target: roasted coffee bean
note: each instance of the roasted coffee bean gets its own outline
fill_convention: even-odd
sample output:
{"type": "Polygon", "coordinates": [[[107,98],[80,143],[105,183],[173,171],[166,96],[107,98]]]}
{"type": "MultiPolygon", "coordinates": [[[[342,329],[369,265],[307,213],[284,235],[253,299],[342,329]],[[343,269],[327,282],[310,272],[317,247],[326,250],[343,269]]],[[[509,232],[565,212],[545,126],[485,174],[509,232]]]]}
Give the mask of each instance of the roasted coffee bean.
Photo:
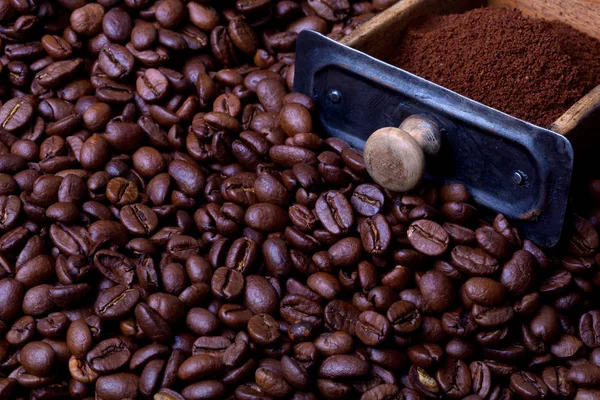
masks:
{"type": "Polygon", "coordinates": [[[372,346],[377,346],[386,340],[390,333],[390,323],[387,318],[373,311],[364,311],[359,316],[359,321],[356,327],[356,335],[364,344],[372,346]]]}
{"type": "Polygon", "coordinates": [[[139,303],[135,309],[136,320],[140,328],[148,338],[160,343],[165,342],[171,339],[171,330],[168,324],[160,315],[147,305],[143,303],[139,303]]]}
{"type": "Polygon", "coordinates": [[[433,366],[439,365],[441,363],[443,356],[443,349],[437,345],[432,343],[427,343],[423,344],[415,345],[409,347],[407,350],[407,355],[410,361],[414,364],[422,368],[430,368],[433,366]]]}
{"type": "Polygon", "coordinates": [[[135,273],[135,265],[122,254],[108,250],[100,250],[94,257],[93,264],[104,276],[116,283],[119,283],[125,285],[129,285],[133,280],[135,273]]]}
{"type": "Polygon", "coordinates": [[[124,178],[118,177],[110,180],[107,185],[106,190],[106,196],[108,200],[112,203],[116,205],[122,206],[133,203],[137,200],[139,193],[138,189],[133,182],[124,178]]]}
{"type": "Polygon", "coordinates": [[[287,214],[283,208],[269,203],[258,203],[250,206],[246,211],[244,219],[246,223],[252,228],[261,231],[276,231],[281,230],[284,228],[287,221],[287,214]]]}
{"type": "Polygon", "coordinates": [[[576,388],[567,378],[567,368],[560,366],[550,366],[543,369],[542,379],[552,394],[560,398],[569,398],[574,395],[576,388]]]}
{"type": "Polygon", "coordinates": [[[523,398],[538,399],[545,398],[548,394],[548,388],[542,379],[530,372],[523,371],[511,375],[510,380],[510,388],[518,395],[523,398]]]}
{"type": "Polygon", "coordinates": [[[360,312],[353,304],[339,300],[333,300],[327,304],[324,310],[325,321],[330,328],[334,330],[342,330],[352,335],[355,335],[355,328],[360,312]]]}
{"type": "Polygon", "coordinates": [[[469,279],[463,286],[462,289],[467,298],[474,303],[484,306],[495,306],[499,305],[504,301],[506,294],[506,289],[502,284],[490,278],[477,277],[469,279]]]}
{"type": "Polygon", "coordinates": [[[412,387],[417,391],[423,395],[427,397],[432,398],[438,396],[441,391],[441,389],[435,379],[431,376],[425,370],[420,367],[413,365],[409,372],[409,381],[412,387]]]}
{"type": "Polygon", "coordinates": [[[462,360],[448,359],[445,365],[436,372],[436,379],[440,387],[445,394],[447,396],[451,398],[461,398],[467,395],[471,390],[471,384],[472,382],[470,369],[462,360]]]}
{"type": "Polygon", "coordinates": [[[197,380],[202,380],[214,375],[222,370],[224,366],[222,362],[219,358],[203,354],[198,354],[189,358],[183,362],[178,371],[178,377],[184,381],[197,380]]]}
{"type": "Polygon", "coordinates": [[[263,277],[258,275],[251,275],[246,277],[244,292],[244,305],[251,311],[256,314],[273,314],[276,309],[277,311],[279,300],[279,294],[269,281],[263,277]]]}
{"type": "Polygon", "coordinates": [[[105,375],[98,378],[95,387],[98,397],[107,400],[113,400],[127,398],[134,398],[138,395],[139,377],[130,373],[118,373],[110,375],[105,375]]]}
{"type": "Polygon", "coordinates": [[[319,304],[319,303],[312,300],[301,295],[286,295],[282,300],[280,304],[280,313],[282,318],[289,323],[306,322],[315,325],[319,325],[323,320],[323,309],[319,304]]]}
{"type": "Polygon", "coordinates": [[[556,339],[560,333],[560,322],[556,310],[549,306],[543,305],[533,317],[530,322],[530,327],[534,335],[546,341],[552,341],[556,339]]]}
{"type": "Polygon", "coordinates": [[[530,290],[535,278],[535,271],[538,265],[536,260],[528,251],[521,250],[514,253],[512,257],[502,268],[500,279],[500,281],[508,290],[510,294],[516,297],[523,296],[530,290]]]}
{"type": "Polygon", "coordinates": [[[325,228],[330,232],[337,235],[345,233],[354,225],[354,217],[351,206],[346,199],[340,192],[330,191],[320,196],[315,205],[317,216],[325,228]]]}
{"type": "Polygon", "coordinates": [[[52,370],[56,359],[56,355],[54,349],[46,343],[39,341],[41,342],[32,342],[27,344],[21,349],[20,356],[21,364],[28,373],[40,377],[50,375],[52,374],[52,370]]]}
{"type": "Polygon", "coordinates": [[[252,317],[248,322],[248,333],[251,339],[256,343],[263,346],[273,345],[280,337],[277,321],[272,317],[265,314],[260,314],[252,317]]]}
{"type": "Polygon", "coordinates": [[[377,214],[374,216],[368,217],[361,222],[360,227],[361,240],[366,251],[374,255],[380,255],[386,252],[392,239],[392,231],[386,218],[382,214],[377,214]]]}
{"type": "Polygon", "coordinates": [[[581,316],[579,320],[579,333],[580,337],[584,344],[589,347],[594,349],[600,347],[600,342],[599,337],[597,333],[600,329],[600,312],[594,310],[586,313],[581,316]]]}
{"type": "Polygon", "coordinates": [[[429,220],[419,220],[414,222],[408,227],[407,234],[408,239],[414,248],[424,254],[430,256],[440,256],[447,250],[449,242],[449,236],[445,230],[438,224],[429,220]]]}
{"type": "Polygon", "coordinates": [[[394,303],[390,306],[387,312],[387,317],[396,333],[401,334],[409,334],[418,330],[421,326],[423,318],[420,312],[412,302],[400,300],[394,303]]]}
{"type": "Polygon", "coordinates": [[[429,306],[436,311],[442,312],[451,308],[455,299],[455,291],[449,278],[445,275],[435,270],[430,270],[419,279],[418,284],[421,294],[429,306]]]}
{"type": "Polygon", "coordinates": [[[123,285],[117,285],[101,293],[94,306],[94,310],[97,315],[103,318],[112,319],[117,319],[122,317],[129,313],[135,306],[139,300],[140,294],[138,290],[134,288],[129,288],[123,285]]]}
{"type": "Polygon", "coordinates": [[[239,272],[226,267],[221,267],[214,272],[211,282],[211,288],[214,295],[223,300],[231,300],[236,298],[241,295],[244,285],[244,276],[239,272]]]}
{"type": "Polygon", "coordinates": [[[334,355],[325,359],[321,365],[318,372],[320,377],[331,379],[358,378],[367,374],[368,372],[368,362],[365,361],[356,356],[348,355],[334,355]]]}
{"type": "Polygon", "coordinates": [[[480,249],[476,249],[460,245],[454,248],[451,253],[452,264],[460,271],[471,276],[485,276],[493,274],[498,268],[498,261],[480,249]]]}
{"type": "Polygon", "coordinates": [[[376,185],[368,184],[363,184],[358,186],[357,186],[351,198],[352,207],[360,214],[366,216],[372,216],[380,212],[384,204],[385,199],[383,193],[376,185]]]}
{"type": "Polygon", "coordinates": [[[127,205],[120,210],[120,216],[121,222],[130,233],[134,235],[149,235],[158,228],[158,218],[152,209],[142,204],[134,204],[132,205],[127,205]]]}
{"type": "Polygon", "coordinates": [[[131,352],[126,343],[122,340],[118,338],[113,338],[102,341],[88,352],[86,359],[90,367],[95,371],[101,374],[104,374],[116,371],[128,362],[131,356],[131,352]]]}
{"type": "Polygon", "coordinates": [[[15,131],[21,128],[30,121],[33,116],[33,108],[31,104],[23,99],[14,98],[4,103],[0,110],[0,127],[9,131],[15,131]]]}

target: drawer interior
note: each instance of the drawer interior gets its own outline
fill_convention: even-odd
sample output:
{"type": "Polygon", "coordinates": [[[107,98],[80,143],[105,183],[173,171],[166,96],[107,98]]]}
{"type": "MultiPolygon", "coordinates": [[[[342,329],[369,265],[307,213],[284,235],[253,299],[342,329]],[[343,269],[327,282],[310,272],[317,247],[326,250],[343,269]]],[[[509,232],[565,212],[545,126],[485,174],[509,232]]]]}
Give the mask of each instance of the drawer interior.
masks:
{"type": "Polygon", "coordinates": [[[512,8],[521,10],[524,14],[548,20],[565,22],[576,29],[600,40],[600,1],[596,0],[451,0],[402,0],[396,5],[377,16],[357,29],[350,35],[342,39],[342,43],[380,59],[384,60],[389,58],[406,27],[415,20],[426,15],[441,14],[461,13],[477,7],[488,6],[502,8],[512,8]]]}
{"type": "MultiPolygon", "coordinates": [[[[600,0],[433,0],[401,0],[395,5],[359,27],[349,35],[342,39],[341,43],[381,60],[388,60],[395,50],[406,27],[416,20],[427,15],[440,14],[462,13],[474,8],[486,6],[519,9],[525,14],[543,19],[567,23],[576,29],[600,40],[600,0]]],[[[567,136],[573,141],[578,142],[580,137],[584,145],[589,145],[591,141],[588,132],[600,122],[600,86],[598,86],[576,103],[556,121],[549,128],[555,132],[567,136]]],[[[600,135],[594,135],[596,140],[600,145],[600,135]]]]}

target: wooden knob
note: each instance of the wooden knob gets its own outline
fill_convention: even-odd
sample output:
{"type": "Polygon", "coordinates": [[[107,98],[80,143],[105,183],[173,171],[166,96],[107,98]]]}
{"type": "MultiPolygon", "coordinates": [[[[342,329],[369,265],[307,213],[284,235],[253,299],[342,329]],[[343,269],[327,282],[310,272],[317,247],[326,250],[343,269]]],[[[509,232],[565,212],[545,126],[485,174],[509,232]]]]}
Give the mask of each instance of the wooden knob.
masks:
{"type": "Polygon", "coordinates": [[[434,155],[439,152],[441,145],[440,133],[436,124],[427,117],[415,115],[408,118],[403,122],[400,128],[388,127],[380,129],[372,134],[367,141],[364,150],[364,159],[367,171],[374,180],[383,187],[396,192],[406,192],[416,187],[423,177],[425,170],[425,155],[434,155]]]}

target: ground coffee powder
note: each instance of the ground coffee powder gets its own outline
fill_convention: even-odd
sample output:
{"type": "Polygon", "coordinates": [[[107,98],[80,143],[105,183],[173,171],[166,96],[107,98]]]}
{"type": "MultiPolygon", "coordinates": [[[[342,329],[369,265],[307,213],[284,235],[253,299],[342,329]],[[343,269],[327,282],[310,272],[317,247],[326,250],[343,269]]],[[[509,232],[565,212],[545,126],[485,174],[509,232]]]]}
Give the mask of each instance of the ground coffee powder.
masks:
{"type": "Polygon", "coordinates": [[[544,126],[551,124],[571,106],[600,82],[600,42],[563,23],[545,21],[524,16],[517,10],[489,8],[480,8],[461,14],[425,17],[408,27],[399,44],[399,51],[390,59],[391,63],[466,96],[519,118],[544,126]]]}

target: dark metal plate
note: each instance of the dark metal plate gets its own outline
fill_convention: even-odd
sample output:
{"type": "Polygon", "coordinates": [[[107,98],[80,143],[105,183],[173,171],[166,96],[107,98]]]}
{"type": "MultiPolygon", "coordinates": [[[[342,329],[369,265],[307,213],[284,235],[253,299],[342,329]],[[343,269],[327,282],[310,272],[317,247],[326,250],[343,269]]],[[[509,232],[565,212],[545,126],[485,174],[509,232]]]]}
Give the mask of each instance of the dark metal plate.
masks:
{"type": "Polygon", "coordinates": [[[326,134],[341,138],[362,149],[369,135],[379,128],[398,125],[409,115],[423,113],[435,119],[442,128],[443,143],[441,154],[427,162],[427,178],[441,183],[458,182],[467,186],[477,203],[494,213],[502,213],[519,227],[524,236],[542,247],[553,247],[560,238],[567,203],[573,163],[573,150],[569,141],[563,136],[508,115],[334,41],[316,32],[304,31],[298,37],[294,89],[314,98],[318,111],[321,126],[326,134]]]}

